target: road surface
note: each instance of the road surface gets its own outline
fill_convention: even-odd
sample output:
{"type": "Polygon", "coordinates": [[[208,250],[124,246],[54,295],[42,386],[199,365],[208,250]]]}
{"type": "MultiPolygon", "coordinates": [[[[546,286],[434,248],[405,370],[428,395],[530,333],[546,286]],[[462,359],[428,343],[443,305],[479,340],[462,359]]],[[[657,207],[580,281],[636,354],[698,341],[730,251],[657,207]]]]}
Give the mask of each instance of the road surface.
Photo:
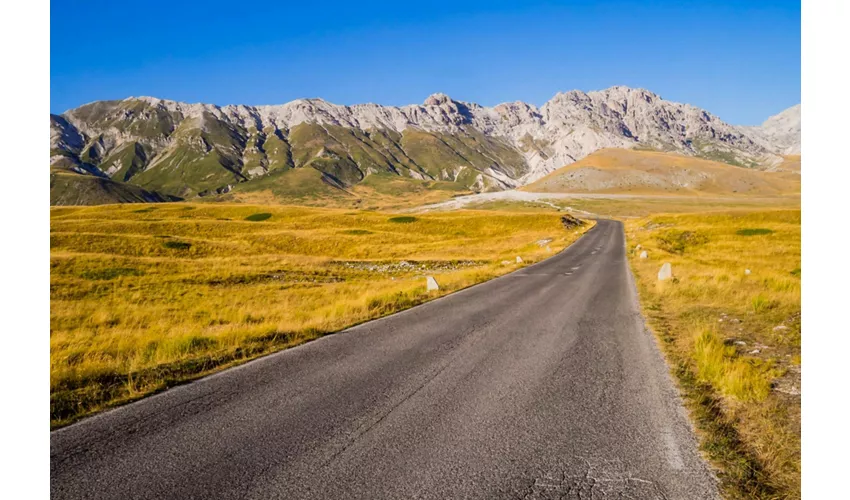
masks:
{"type": "Polygon", "coordinates": [[[403,312],[266,357],[97,416],[51,433],[51,491],[53,498],[342,499],[425,498],[640,498],[693,499],[717,497],[715,480],[697,452],[697,444],[663,360],[640,315],[633,283],[626,261],[623,231],[620,222],[603,220],[565,251],[543,262],[403,312]]]}

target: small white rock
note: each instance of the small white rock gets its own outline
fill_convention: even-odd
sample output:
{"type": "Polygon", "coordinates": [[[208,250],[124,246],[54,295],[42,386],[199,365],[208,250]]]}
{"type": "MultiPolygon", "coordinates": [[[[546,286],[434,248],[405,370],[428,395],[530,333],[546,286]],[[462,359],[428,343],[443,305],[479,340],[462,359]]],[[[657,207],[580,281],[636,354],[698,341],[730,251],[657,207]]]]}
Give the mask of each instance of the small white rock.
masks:
{"type": "Polygon", "coordinates": [[[669,263],[664,263],[658,273],[658,281],[665,281],[670,279],[673,277],[671,264],[669,263]]]}
{"type": "Polygon", "coordinates": [[[507,260],[503,260],[502,262],[501,260],[501,265],[506,266],[506,265],[510,265],[511,263],[511,262],[507,260]]]}
{"type": "Polygon", "coordinates": [[[744,341],[739,340],[734,342],[736,345],[745,346],[747,345],[745,341],[744,341]]]}
{"type": "Polygon", "coordinates": [[[755,349],[751,351],[750,350],[749,354],[759,354],[761,351],[759,349],[755,349]]]}
{"type": "Polygon", "coordinates": [[[523,261],[523,260],[520,256],[516,256],[516,263],[522,263],[523,261]]]}
{"type": "Polygon", "coordinates": [[[427,291],[430,291],[439,290],[439,286],[437,282],[434,277],[430,276],[426,276],[426,287],[427,291]]]}
{"type": "Polygon", "coordinates": [[[783,325],[779,325],[773,328],[774,333],[775,332],[788,330],[789,329],[787,326],[783,325]]]}
{"type": "Polygon", "coordinates": [[[639,250],[643,247],[639,244],[637,245],[636,245],[635,249],[638,250],[639,250]]]}
{"type": "Polygon", "coordinates": [[[745,275],[749,275],[751,274],[751,270],[749,269],[745,269],[744,273],[745,275]]]}
{"type": "Polygon", "coordinates": [[[647,259],[648,257],[648,255],[646,251],[642,251],[639,256],[640,259],[647,259]]]}

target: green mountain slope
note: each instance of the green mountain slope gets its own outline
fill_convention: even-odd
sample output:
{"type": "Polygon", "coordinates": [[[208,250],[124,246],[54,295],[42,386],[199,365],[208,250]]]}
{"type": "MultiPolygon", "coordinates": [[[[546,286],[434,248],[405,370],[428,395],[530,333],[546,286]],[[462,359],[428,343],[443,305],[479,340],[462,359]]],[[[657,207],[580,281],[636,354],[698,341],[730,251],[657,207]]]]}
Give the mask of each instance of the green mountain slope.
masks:
{"type": "Polygon", "coordinates": [[[50,195],[51,205],[93,205],[123,203],[148,203],[153,202],[176,201],[176,198],[171,198],[147,191],[136,186],[97,176],[59,170],[53,170],[50,176],[50,195]]]}
{"type": "MultiPolygon", "coordinates": [[[[383,174],[414,180],[449,182],[461,189],[480,191],[504,188],[527,171],[522,155],[508,144],[486,136],[473,128],[461,129],[449,134],[409,128],[401,132],[389,129],[361,129],[348,126],[303,122],[290,128],[270,126],[259,127],[260,123],[234,119],[226,114],[204,110],[188,116],[144,99],[129,99],[121,101],[102,101],[86,105],[59,116],[51,116],[51,150],[53,166],[95,176],[104,175],[112,180],[141,188],[152,195],[190,199],[236,191],[268,190],[283,199],[308,195],[335,196],[362,182],[370,175],[383,174]]],[[[75,178],[68,186],[85,186],[84,181],[75,178]]],[[[108,185],[89,180],[88,186],[108,185]]]]}

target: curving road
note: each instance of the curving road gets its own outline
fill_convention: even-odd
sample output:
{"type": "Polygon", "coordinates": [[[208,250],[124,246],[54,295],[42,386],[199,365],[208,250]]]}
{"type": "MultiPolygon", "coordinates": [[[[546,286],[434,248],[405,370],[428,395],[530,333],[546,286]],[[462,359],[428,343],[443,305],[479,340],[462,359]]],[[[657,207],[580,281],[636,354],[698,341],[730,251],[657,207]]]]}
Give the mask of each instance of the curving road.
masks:
{"type": "Polygon", "coordinates": [[[625,254],[623,230],[620,222],[603,220],[565,251],[543,262],[409,310],[247,364],[100,415],[51,433],[51,492],[53,498],[342,499],[425,498],[638,498],[693,499],[718,497],[714,478],[697,452],[697,444],[655,342],[643,324],[625,254]]]}

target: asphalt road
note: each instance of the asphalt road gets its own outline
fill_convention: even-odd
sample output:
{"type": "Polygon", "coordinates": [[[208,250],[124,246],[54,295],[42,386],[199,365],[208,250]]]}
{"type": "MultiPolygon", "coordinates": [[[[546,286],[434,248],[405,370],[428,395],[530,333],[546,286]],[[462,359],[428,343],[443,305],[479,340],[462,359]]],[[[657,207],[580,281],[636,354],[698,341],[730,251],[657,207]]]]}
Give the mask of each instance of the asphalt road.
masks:
{"type": "Polygon", "coordinates": [[[717,497],[715,480],[698,454],[696,441],[662,358],[639,313],[633,282],[627,266],[622,224],[603,220],[567,250],[538,264],[395,315],[287,350],[66,427],[51,434],[51,493],[53,498],[342,499],[422,498],[640,498],[693,499],[717,497]]]}

